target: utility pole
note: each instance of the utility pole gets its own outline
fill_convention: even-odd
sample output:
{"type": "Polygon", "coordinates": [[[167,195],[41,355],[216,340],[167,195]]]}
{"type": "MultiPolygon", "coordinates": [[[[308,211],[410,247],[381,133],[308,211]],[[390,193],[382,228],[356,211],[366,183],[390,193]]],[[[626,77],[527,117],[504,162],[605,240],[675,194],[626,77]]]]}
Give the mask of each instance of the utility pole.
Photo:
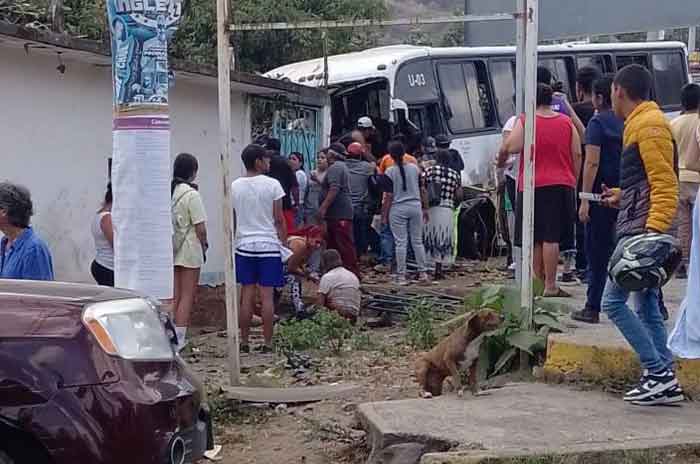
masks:
{"type": "MultiPolygon", "coordinates": [[[[525,136],[522,164],[524,163],[523,189],[522,252],[521,305],[523,313],[523,327],[531,328],[533,321],[533,284],[534,215],[535,166],[536,96],[537,83],[536,79],[538,58],[539,10],[538,0],[521,0],[524,5],[525,25],[524,70],[524,90],[525,136]]],[[[518,43],[518,48],[522,48],[522,44],[518,43]]],[[[522,355],[521,360],[526,357],[522,355]]]]}
{"type": "Polygon", "coordinates": [[[689,28],[688,49],[688,53],[693,53],[697,49],[696,45],[697,41],[697,28],[698,27],[694,26],[689,28]]]}
{"type": "Polygon", "coordinates": [[[233,226],[231,192],[231,178],[230,174],[231,160],[231,75],[233,56],[233,48],[230,43],[230,14],[229,7],[233,8],[233,0],[217,0],[217,41],[218,63],[218,91],[220,143],[220,161],[221,165],[223,194],[222,211],[224,236],[225,274],[225,300],[227,323],[228,357],[230,381],[233,386],[240,385],[240,358],[239,343],[238,308],[239,302],[237,286],[235,280],[235,262],[233,258],[233,226]]]}

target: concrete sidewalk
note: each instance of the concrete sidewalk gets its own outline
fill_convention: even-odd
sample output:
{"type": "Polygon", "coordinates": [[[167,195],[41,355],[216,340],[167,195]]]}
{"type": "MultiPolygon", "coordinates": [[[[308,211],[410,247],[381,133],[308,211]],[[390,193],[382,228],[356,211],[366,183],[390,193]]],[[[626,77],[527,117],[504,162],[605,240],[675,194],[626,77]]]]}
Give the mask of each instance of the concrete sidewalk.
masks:
{"type": "MultiPolygon", "coordinates": [[[[545,378],[550,382],[583,382],[596,384],[617,389],[623,389],[625,385],[638,380],[640,371],[639,364],[636,356],[615,326],[603,314],[601,324],[591,325],[574,321],[567,317],[562,321],[571,329],[567,333],[550,335],[548,343],[547,358],[544,368],[545,378]]],[[[667,325],[670,334],[675,323],[676,315],[685,296],[687,280],[673,279],[664,289],[664,298],[670,313],[670,318],[667,325]]],[[[686,391],[693,395],[700,395],[700,361],[680,360],[678,364],[678,376],[686,391]]],[[[562,286],[566,291],[573,294],[573,298],[557,299],[561,306],[572,310],[584,308],[586,298],[586,285],[562,286]]]]}
{"type": "Polygon", "coordinates": [[[443,464],[498,462],[497,458],[509,458],[515,456],[596,456],[596,460],[585,459],[581,462],[627,464],[621,455],[628,457],[633,450],[662,455],[679,449],[700,451],[700,436],[696,431],[700,418],[700,408],[689,403],[679,407],[647,408],[629,405],[617,398],[603,393],[578,391],[541,384],[512,384],[481,397],[464,396],[463,400],[452,395],[429,400],[420,399],[362,404],[357,412],[368,433],[368,441],[373,450],[368,463],[443,464]]]}

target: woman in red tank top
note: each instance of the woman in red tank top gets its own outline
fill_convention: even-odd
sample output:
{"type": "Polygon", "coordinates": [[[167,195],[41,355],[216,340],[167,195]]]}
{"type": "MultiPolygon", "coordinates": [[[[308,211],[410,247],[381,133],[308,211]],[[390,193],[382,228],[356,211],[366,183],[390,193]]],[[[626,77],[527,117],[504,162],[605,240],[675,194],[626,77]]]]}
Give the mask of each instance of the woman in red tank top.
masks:
{"type": "MultiPolygon", "coordinates": [[[[580,138],[570,118],[551,109],[553,93],[552,87],[539,83],[537,91],[536,127],[535,148],[535,176],[534,271],[536,276],[545,282],[545,296],[571,296],[556,286],[556,279],[559,256],[559,244],[563,237],[571,230],[576,219],[576,187],[581,161],[581,145],[580,138]]],[[[499,153],[499,165],[505,162],[509,153],[522,152],[524,145],[524,115],[517,122],[511,135],[504,143],[499,153]]],[[[521,162],[518,183],[518,194],[515,236],[515,242],[518,247],[522,242],[522,199],[524,162],[521,162]]],[[[523,152],[521,159],[525,160],[523,152]]]]}

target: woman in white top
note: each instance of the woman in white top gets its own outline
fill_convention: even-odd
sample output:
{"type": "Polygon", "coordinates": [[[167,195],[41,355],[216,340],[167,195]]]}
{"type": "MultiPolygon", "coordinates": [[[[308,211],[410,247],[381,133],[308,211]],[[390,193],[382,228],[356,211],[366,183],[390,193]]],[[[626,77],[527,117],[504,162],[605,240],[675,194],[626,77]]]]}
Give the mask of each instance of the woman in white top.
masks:
{"type": "Polygon", "coordinates": [[[194,182],[198,171],[198,163],[196,157],[183,152],[176,157],[174,164],[172,187],[172,210],[173,232],[174,266],[174,296],[173,309],[180,347],[184,347],[187,328],[190,321],[190,316],[199,282],[200,272],[205,260],[205,254],[208,248],[206,222],[206,214],[201,197],[194,182]]]}
{"type": "Polygon", "coordinates": [[[92,223],[91,230],[96,250],[96,255],[91,267],[91,273],[98,285],[114,287],[114,262],[113,239],[113,229],[111,213],[113,200],[111,183],[109,183],[105,195],[104,202],[101,208],[97,213],[92,223]]]}

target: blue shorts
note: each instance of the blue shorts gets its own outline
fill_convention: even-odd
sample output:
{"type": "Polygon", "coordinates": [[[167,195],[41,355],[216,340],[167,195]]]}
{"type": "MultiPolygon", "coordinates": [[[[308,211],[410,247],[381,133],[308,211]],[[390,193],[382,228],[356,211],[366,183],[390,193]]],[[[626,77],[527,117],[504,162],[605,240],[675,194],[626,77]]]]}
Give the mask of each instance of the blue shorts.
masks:
{"type": "Polygon", "coordinates": [[[236,279],[239,284],[244,285],[259,285],[263,287],[273,287],[278,288],[284,286],[284,276],[282,260],[280,256],[272,257],[254,257],[247,253],[243,256],[237,252],[235,256],[236,268],[236,279]]]}

